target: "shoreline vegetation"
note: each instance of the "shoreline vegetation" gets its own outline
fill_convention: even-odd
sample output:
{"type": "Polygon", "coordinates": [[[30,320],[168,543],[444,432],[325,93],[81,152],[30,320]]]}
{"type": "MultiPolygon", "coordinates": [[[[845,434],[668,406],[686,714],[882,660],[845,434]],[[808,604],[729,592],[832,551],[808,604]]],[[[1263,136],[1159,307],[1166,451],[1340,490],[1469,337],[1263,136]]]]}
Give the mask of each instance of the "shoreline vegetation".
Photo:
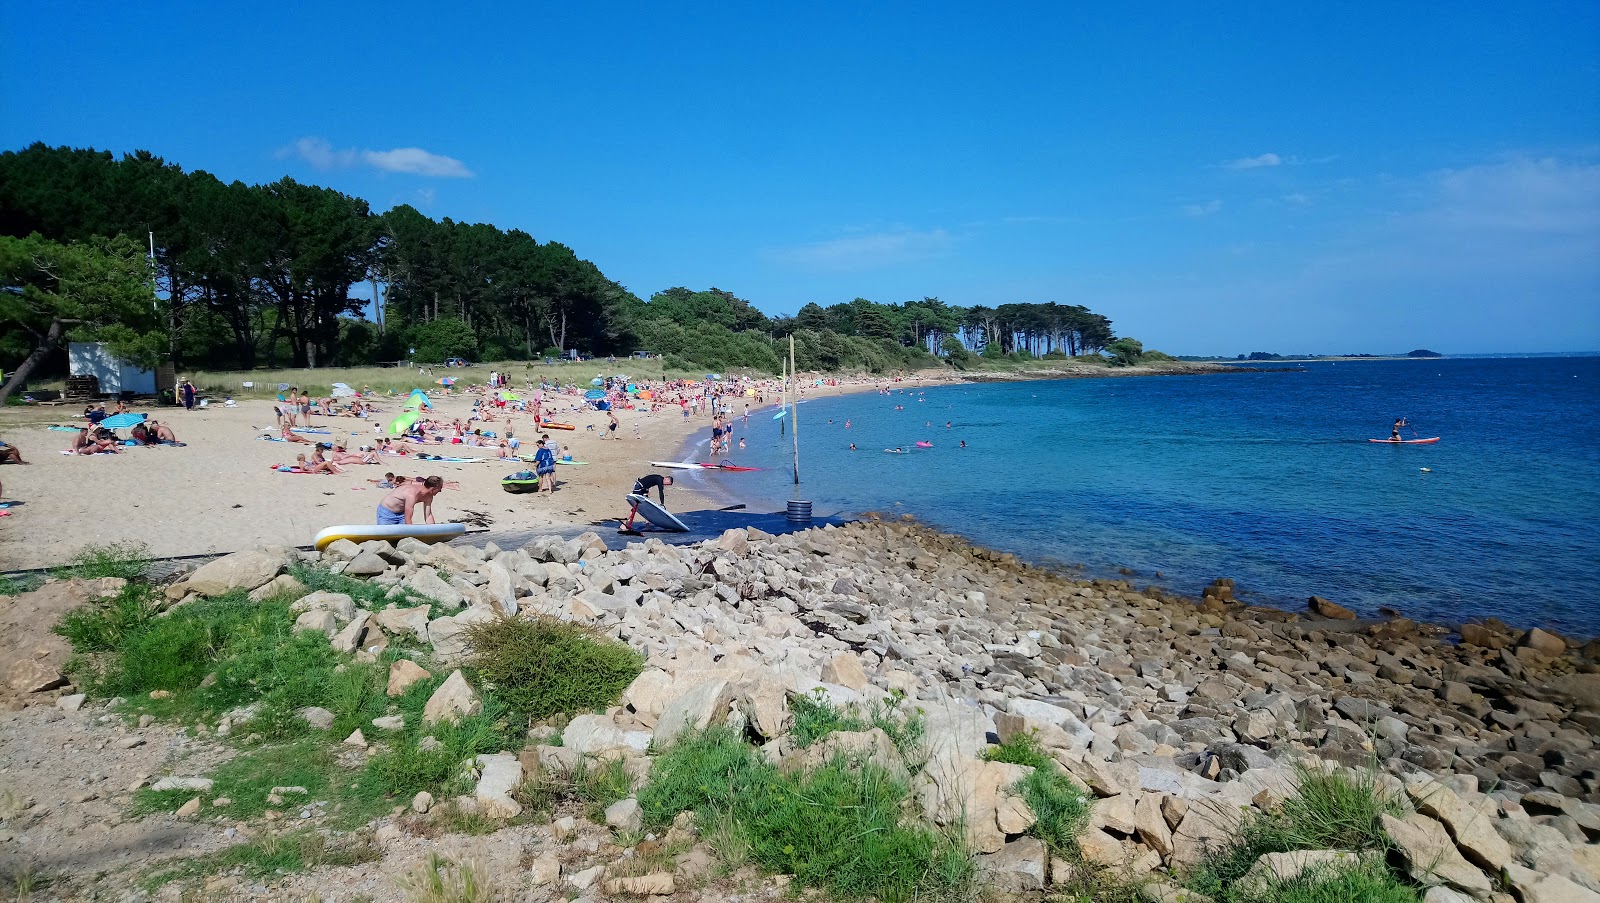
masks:
{"type": "Polygon", "coordinates": [[[595,535],[538,539],[521,548],[336,543],[322,554],[248,549],[152,584],[137,549],[97,550],[41,588],[2,600],[4,829],[27,840],[1,876],[10,892],[85,898],[135,888],[139,899],[336,897],[414,903],[616,896],[780,900],[806,889],[833,901],[977,901],[986,893],[1033,901],[1272,903],[1588,900],[1600,889],[1600,781],[1591,765],[1600,724],[1600,646],[1485,622],[1456,642],[1402,618],[1364,625],[1318,599],[1303,613],[1242,605],[1219,580],[1196,602],[1114,580],[1075,580],[905,521],[869,520],[781,536],[740,528],[694,546],[642,543],[607,551],[595,535]]]}
{"type": "Polygon", "coordinates": [[[770,316],[730,290],[673,286],[639,296],[560,242],[497,226],[430,219],[406,204],[378,214],[362,199],[288,178],[262,185],[231,184],[138,150],[119,159],[108,152],[37,144],[0,156],[0,285],[27,302],[6,308],[7,342],[0,342],[1,404],[40,375],[62,374],[68,341],[101,341],[121,360],[148,369],[167,363],[185,372],[252,371],[286,364],[295,369],[416,361],[431,367],[452,359],[541,361],[566,357],[655,356],[670,370],[778,373],[792,343],[799,370],[824,372],[1006,369],[1036,361],[1089,361],[1121,366],[1172,359],[1114,330],[1111,318],[1079,304],[1021,302],[960,306],[930,296],[886,304],[859,297],[826,305],[812,300],[790,314],[770,316]]]}

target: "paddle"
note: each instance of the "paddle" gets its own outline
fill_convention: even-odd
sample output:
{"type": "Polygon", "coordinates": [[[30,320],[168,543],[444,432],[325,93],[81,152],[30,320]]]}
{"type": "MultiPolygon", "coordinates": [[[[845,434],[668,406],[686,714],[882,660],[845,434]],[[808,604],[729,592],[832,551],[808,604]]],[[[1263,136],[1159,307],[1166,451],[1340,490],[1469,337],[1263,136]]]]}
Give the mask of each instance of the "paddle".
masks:
{"type": "Polygon", "coordinates": [[[718,509],[718,511],[724,512],[742,510],[746,508],[746,505],[741,503],[718,509]]]}

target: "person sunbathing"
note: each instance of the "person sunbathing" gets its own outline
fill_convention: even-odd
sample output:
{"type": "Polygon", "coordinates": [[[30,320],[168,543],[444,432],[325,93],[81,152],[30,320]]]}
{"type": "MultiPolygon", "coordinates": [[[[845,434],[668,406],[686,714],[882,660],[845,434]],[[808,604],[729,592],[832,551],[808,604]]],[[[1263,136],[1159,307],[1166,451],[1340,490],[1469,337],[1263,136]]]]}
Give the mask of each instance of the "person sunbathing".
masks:
{"type": "Polygon", "coordinates": [[[316,445],[309,460],[309,473],[320,473],[337,474],[342,473],[342,469],[324,457],[321,446],[316,445]]]}
{"type": "Polygon", "coordinates": [[[291,425],[286,424],[281,431],[281,435],[284,441],[295,443],[310,444],[316,444],[294,432],[291,425]]]}
{"type": "Polygon", "coordinates": [[[0,439],[0,463],[28,464],[22,458],[20,451],[17,447],[0,439]]]}
{"type": "Polygon", "coordinates": [[[166,424],[150,420],[147,424],[151,440],[162,444],[183,445],[176,438],[174,433],[166,424]]]}
{"type": "Polygon", "coordinates": [[[342,447],[335,446],[330,459],[334,464],[374,464],[379,463],[375,451],[362,450],[355,452],[348,451],[342,447]]]}

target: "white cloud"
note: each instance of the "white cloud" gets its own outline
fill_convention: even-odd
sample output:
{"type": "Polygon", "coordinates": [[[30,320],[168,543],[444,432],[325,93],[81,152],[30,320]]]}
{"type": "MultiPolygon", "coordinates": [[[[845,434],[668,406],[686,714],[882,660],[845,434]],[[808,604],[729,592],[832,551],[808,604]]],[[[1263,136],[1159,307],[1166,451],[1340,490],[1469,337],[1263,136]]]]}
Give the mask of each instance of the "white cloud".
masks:
{"type": "Polygon", "coordinates": [[[1236,159],[1224,164],[1226,168],[1236,170],[1245,170],[1266,167],[1275,167],[1281,165],[1284,161],[1278,154],[1269,152],[1258,156],[1236,159]]]}
{"type": "Polygon", "coordinates": [[[1223,202],[1217,198],[1203,204],[1186,204],[1182,209],[1185,215],[1192,217],[1204,217],[1212,215],[1220,211],[1223,206],[1223,202]]]}
{"type": "Polygon", "coordinates": [[[804,269],[837,271],[871,269],[896,265],[939,256],[953,245],[954,238],[944,228],[926,231],[897,230],[857,235],[786,248],[770,249],[764,253],[767,258],[779,263],[804,269]]]}
{"type": "Polygon", "coordinates": [[[364,165],[380,171],[412,174],[444,178],[471,178],[474,174],[460,160],[413,147],[387,150],[353,149],[336,149],[325,139],[317,137],[303,137],[277,153],[280,158],[297,157],[320,169],[333,169],[364,165]]]}

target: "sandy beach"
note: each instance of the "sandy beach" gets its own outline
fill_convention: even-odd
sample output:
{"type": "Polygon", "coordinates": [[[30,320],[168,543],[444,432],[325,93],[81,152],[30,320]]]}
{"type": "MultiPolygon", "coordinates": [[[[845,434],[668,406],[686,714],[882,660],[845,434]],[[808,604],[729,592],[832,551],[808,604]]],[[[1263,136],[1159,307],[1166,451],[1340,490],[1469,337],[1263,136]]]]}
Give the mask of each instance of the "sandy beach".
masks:
{"type": "MultiPolygon", "coordinates": [[[[385,457],[380,465],[349,465],[338,475],[285,474],[272,470],[310,447],[261,440],[275,420],[271,401],[241,400],[232,408],[215,404],[188,413],[180,408],[133,408],[171,426],[184,447],[135,447],[114,455],[62,456],[74,434],[49,430],[39,408],[0,417],[0,438],[19,447],[30,465],[0,467],[5,499],[22,501],[0,520],[0,571],[61,565],[86,545],[140,542],[155,556],[223,553],[265,544],[306,545],[320,529],[337,524],[374,522],[374,509],[385,493],[373,484],[387,471],[412,476],[439,475],[461,487],[441,494],[433,506],[436,522],[466,521],[494,532],[596,524],[628,514],[623,498],[638,475],[653,471],[648,462],[674,459],[690,436],[710,430],[706,412],[685,419],[677,409],[619,411],[618,441],[603,440],[607,415],[582,406],[581,398],[562,396],[546,416],[576,425],[573,431],[549,430],[550,438],[588,466],[559,466],[555,494],[507,494],[499,484],[505,475],[532,465],[496,460],[496,449],[443,445],[438,453],[486,459],[480,463],[454,464],[385,457]]],[[[380,413],[372,420],[314,416],[312,426],[333,432],[308,439],[347,441],[350,448],[369,442],[402,409],[402,397],[378,399],[380,413]]],[[[728,503],[690,486],[674,486],[668,500],[670,509],[687,511],[728,503]]],[[[438,420],[466,419],[476,395],[459,393],[433,399],[438,420]]],[[[872,389],[883,380],[863,379],[804,391],[804,399],[872,389]]],[[[515,414],[512,422],[524,454],[531,457],[536,434],[530,414],[515,414]]],[[[54,423],[71,424],[81,409],[63,405],[54,423]]],[[[927,385],[947,380],[920,379],[897,382],[896,387],[927,385]]]]}

